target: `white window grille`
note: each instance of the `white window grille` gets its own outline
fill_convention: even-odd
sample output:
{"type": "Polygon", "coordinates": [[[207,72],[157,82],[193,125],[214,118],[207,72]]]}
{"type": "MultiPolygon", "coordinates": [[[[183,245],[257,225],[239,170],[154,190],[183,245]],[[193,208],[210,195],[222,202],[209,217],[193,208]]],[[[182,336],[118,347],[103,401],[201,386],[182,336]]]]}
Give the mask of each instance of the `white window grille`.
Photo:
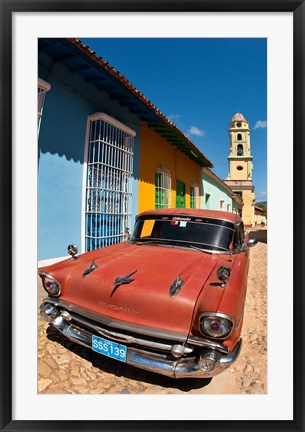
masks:
{"type": "Polygon", "coordinates": [[[131,227],[132,188],[133,170],[134,140],[135,132],[121,123],[103,113],[99,113],[89,117],[87,137],[86,153],[87,167],[86,171],[85,222],[85,250],[90,251],[117,243],[127,239],[126,229],[131,227]]]}
{"type": "Polygon", "coordinates": [[[51,85],[43,80],[39,78],[38,79],[38,135],[39,137],[39,133],[42,115],[43,113],[43,109],[45,97],[46,93],[51,89],[51,85]]]}
{"type": "Polygon", "coordinates": [[[231,204],[227,204],[227,212],[231,212],[231,204]]]}
{"type": "Polygon", "coordinates": [[[220,200],[220,210],[224,210],[224,200],[220,200]]]}
{"type": "Polygon", "coordinates": [[[190,208],[199,208],[199,186],[196,184],[192,184],[190,188],[190,208]]]}
{"type": "Polygon", "coordinates": [[[171,173],[165,168],[163,167],[156,170],[155,175],[155,209],[164,208],[171,208],[171,173]]]}

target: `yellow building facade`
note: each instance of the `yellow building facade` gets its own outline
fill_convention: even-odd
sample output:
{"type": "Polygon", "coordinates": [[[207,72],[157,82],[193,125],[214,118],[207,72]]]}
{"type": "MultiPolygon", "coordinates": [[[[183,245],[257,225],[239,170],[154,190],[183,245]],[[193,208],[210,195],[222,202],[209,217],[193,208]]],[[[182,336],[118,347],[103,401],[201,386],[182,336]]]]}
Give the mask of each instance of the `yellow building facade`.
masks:
{"type": "Polygon", "coordinates": [[[230,153],[228,157],[229,167],[229,173],[225,183],[237,194],[242,198],[243,204],[242,208],[239,209],[241,213],[244,224],[248,226],[254,226],[255,220],[255,213],[254,209],[255,205],[255,200],[254,187],[252,182],[253,162],[253,157],[251,156],[250,133],[249,124],[245,118],[241,113],[236,113],[232,119],[229,130],[230,142],[230,153]]]}
{"type": "Polygon", "coordinates": [[[151,128],[149,128],[146,124],[142,124],[140,132],[141,135],[139,171],[138,202],[138,213],[150,209],[166,207],[173,208],[179,207],[194,208],[199,208],[200,204],[201,184],[201,166],[192,160],[176,147],[151,128]]]}
{"type": "Polygon", "coordinates": [[[255,206],[255,220],[254,222],[255,226],[261,225],[259,226],[265,226],[266,224],[266,216],[265,209],[258,206],[255,206]]]}

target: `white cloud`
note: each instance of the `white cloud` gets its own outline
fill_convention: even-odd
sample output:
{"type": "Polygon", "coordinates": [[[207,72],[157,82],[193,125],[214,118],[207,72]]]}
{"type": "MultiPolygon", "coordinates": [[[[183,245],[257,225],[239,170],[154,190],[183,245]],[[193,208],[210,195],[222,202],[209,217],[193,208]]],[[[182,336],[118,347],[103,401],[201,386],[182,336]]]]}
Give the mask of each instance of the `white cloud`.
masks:
{"type": "Polygon", "coordinates": [[[189,134],[192,135],[201,136],[205,136],[206,134],[206,132],[205,131],[200,129],[195,126],[191,126],[189,130],[188,131],[189,134]]]}
{"type": "Polygon", "coordinates": [[[258,192],[256,198],[256,202],[266,201],[267,199],[267,192],[265,191],[260,191],[262,192],[258,192]]]}
{"type": "Polygon", "coordinates": [[[176,122],[180,119],[180,115],[178,114],[170,114],[168,117],[168,119],[172,122],[176,122]]]}
{"type": "Polygon", "coordinates": [[[259,120],[261,121],[257,121],[254,127],[254,129],[256,129],[260,128],[265,129],[267,126],[267,121],[263,121],[259,120]]]}

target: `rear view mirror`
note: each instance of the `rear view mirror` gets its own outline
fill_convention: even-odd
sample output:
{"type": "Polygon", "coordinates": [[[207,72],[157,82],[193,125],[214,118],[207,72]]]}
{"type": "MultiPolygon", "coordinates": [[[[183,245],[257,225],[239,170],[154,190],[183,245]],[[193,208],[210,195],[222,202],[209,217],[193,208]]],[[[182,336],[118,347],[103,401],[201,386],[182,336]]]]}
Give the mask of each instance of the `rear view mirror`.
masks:
{"type": "Polygon", "coordinates": [[[249,239],[247,243],[247,246],[250,248],[256,245],[257,244],[257,240],[255,239],[249,239]]]}

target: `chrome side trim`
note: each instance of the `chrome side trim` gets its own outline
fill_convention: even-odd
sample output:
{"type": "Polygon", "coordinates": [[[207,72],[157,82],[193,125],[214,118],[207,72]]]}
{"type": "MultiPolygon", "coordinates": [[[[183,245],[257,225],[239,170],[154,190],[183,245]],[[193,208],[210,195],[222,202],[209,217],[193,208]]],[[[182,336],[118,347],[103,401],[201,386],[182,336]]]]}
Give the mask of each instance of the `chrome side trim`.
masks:
{"type": "Polygon", "coordinates": [[[44,299],[44,302],[50,303],[56,306],[61,307],[70,311],[107,326],[144,335],[157,338],[181,342],[181,343],[185,342],[187,338],[187,334],[183,334],[167,332],[152,328],[148,328],[140,325],[132,324],[126,322],[113,319],[91,311],[89,310],[55,298],[47,297],[49,298],[44,299]]]}
{"type": "Polygon", "coordinates": [[[215,342],[207,339],[200,338],[193,336],[192,337],[188,337],[187,342],[187,343],[196,345],[197,346],[206,347],[215,350],[217,350],[223,353],[228,353],[228,347],[220,343],[215,342]]]}
{"type": "MultiPolygon", "coordinates": [[[[150,371],[176,378],[207,378],[217,375],[232,364],[237,358],[241,349],[242,342],[240,339],[233,352],[225,356],[220,355],[213,371],[207,373],[201,370],[198,364],[199,358],[191,357],[185,358],[178,360],[170,360],[168,356],[128,347],[126,357],[126,363],[133,366],[150,371]]],[[[58,316],[51,324],[59,331],[70,340],[84,346],[92,349],[92,333],[70,323],[65,321],[62,316],[58,316]]]]}

